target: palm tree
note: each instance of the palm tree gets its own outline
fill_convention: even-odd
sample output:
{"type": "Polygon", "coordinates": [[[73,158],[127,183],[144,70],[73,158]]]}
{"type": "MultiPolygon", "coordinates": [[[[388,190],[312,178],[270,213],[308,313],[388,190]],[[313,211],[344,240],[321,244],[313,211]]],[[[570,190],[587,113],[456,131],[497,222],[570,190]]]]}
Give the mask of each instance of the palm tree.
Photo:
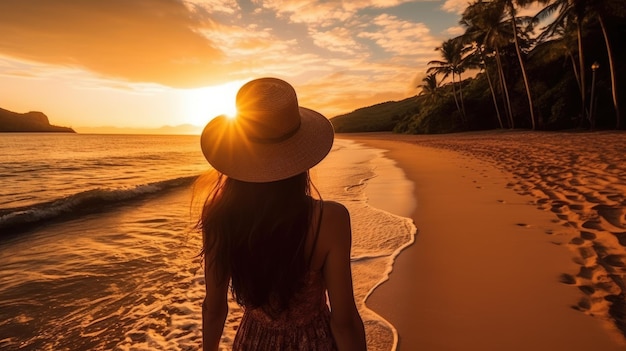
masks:
{"type": "Polygon", "coordinates": [[[536,121],[534,113],[534,107],[524,62],[519,43],[518,31],[518,27],[517,22],[518,18],[516,17],[517,13],[515,5],[524,6],[531,2],[531,0],[503,0],[507,6],[510,17],[513,34],[513,38],[517,55],[519,62],[522,74],[527,97],[528,101],[531,120],[532,128],[533,130],[536,129],[536,121]]]}
{"type": "Polygon", "coordinates": [[[501,117],[494,88],[489,70],[487,66],[487,58],[483,50],[483,45],[479,44],[474,40],[473,36],[467,33],[463,35],[462,34],[463,42],[466,43],[464,51],[469,52],[464,58],[464,66],[470,69],[477,69],[485,74],[489,87],[500,128],[504,128],[501,117]]]}
{"type": "Polygon", "coordinates": [[[586,88],[583,44],[582,24],[585,17],[586,0],[555,0],[542,9],[535,15],[535,19],[539,20],[543,20],[557,12],[557,15],[553,22],[547,25],[538,38],[540,40],[551,37],[558,33],[560,29],[575,27],[577,35],[579,65],[578,69],[579,73],[579,84],[581,92],[581,104],[582,108],[581,117],[581,122],[587,117],[586,96],[586,88]]]}
{"type": "Polygon", "coordinates": [[[480,64],[478,65],[480,70],[484,70],[487,79],[495,109],[497,118],[501,129],[505,128],[504,127],[498,106],[494,88],[489,72],[487,65],[487,59],[482,49],[481,45],[476,45],[476,49],[479,56],[480,64]]]}
{"type": "MultiPolygon", "coordinates": [[[[442,74],[442,81],[451,75],[452,77],[452,87],[455,103],[464,123],[466,123],[466,119],[464,110],[458,102],[455,84],[455,76],[461,72],[462,68],[462,49],[463,49],[461,41],[457,38],[447,40],[442,43],[441,47],[437,47],[436,50],[440,52],[443,60],[435,60],[428,62],[428,65],[436,65],[436,66],[428,68],[427,73],[442,74]]],[[[462,98],[462,94],[459,96],[462,98]]],[[[463,103],[461,99],[461,105],[463,103]]]]}
{"type": "Polygon", "coordinates": [[[433,102],[437,101],[440,95],[439,89],[440,83],[437,79],[436,73],[431,73],[422,79],[423,84],[418,85],[417,87],[422,89],[419,95],[427,95],[432,103],[433,102]]]}
{"type": "Polygon", "coordinates": [[[612,91],[612,96],[615,110],[616,114],[616,129],[621,129],[621,124],[620,126],[621,117],[620,113],[617,92],[617,84],[615,67],[613,55],[606,27],[603,16],[599,11],[597,15],[603,34],[605,41],[610,68],[611,75],[612,91]]]}
{"type": "Polygon", "coordinates": [[[557,16],[552,22],[545,27],[540,39],[552,36],[557,35],[562,28],[569,28],[574,26],[576,30],[578,46],[579,69],[580,75],[579,79],[581,90],[581,98],[583,109],[583,118],[586,114],[586,93],[585,70],[583,44],[583,31],[588,20],[596,19],[600,25],[608,56],[612,88],[612,94],[613,102],[616,114],[616,128],[620,128],[621,117],[619,108],[616,72],[613,54],[605,21],[605,17],[609,14],[619,13],[624,14],[623,5],[623,0],[605,0],[601,1],[593,0],[554,0],[537,14],[535,18],[539,20],[545,19],[556,12],[557,16]]]}
{"type": "Polygon", "coordinates": [[[461,47],[460,52],[460,59],[456,67],[456,72],[459,78],[459,94],[462,111],[462,114],[467,124],[467,117],[464,103],[463,94],[463,83],[462,74],[469,65],[468,61],[471,57],[467,55],[471,50],[471,46],[466,46],[463,42],[461,37],[458,37],[453,39],[453,40],[457,41],[459,46],[461,47]]]}
{"type": "Polygon", "coordinates": [[[579,89],[582,93],[578,67],[576,60],[575,54],[571,49],[572,46],[576,46],[576,42],[577,40],[574,31],[564,27],[563,26],[570,24],[571,26],[571,21],[558,26],[552,36],[548,38],[544,37],[545,32],[540,35],[538,42],[529,54],[529,58],[532,59],[535,57],[546,58],[553,57],[556,55],[567,57],[570,61],[574,76],[579,89]]]}
{"type": "Polygon", "coordinates": [[[626,16],[626,12],[624,8],[623,0],[605,0],[601,1],[588,1],[587,7],[589,11],[588,14],[596,17],[600,25],[603,35],[607,52],[611,77],[612,91],[612,95],[616,117],[616,129],[620,129],[621,114],[620,113],[617,93],[618,93],[615,64],[612,50],[605,21],[605,18],[610,14],[619,14],[623,17],[626,16]]]}
{"type": "Polygon", "coordinates": [[[510,128],[514,128],[514,122],[508,89],[501,59],[500,47],[507,44],[509,39],[512,35],[509,27],[507,23],[504,5],[501,1],[497,2],[492,1],[486,2],[478,0],[467,7],[462,16],[460,23],[466,27],[466,31],[463,36],[466,42],[476,42],[476,48],[480,55],[480,59],[484,64],[496,110],[501,127],[503,127],[496,101],[494,88],[489,77],[489,71],[486,65],[488,56],[495,56],[496,70],[500,83],[500,87],[505,102],[504,106],[510,128]]]}

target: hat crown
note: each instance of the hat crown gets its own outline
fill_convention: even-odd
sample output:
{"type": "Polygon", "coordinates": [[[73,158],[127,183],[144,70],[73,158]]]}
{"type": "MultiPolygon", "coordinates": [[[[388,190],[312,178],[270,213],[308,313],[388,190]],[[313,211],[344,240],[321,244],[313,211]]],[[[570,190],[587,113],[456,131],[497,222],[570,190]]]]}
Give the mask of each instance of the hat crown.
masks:
{"type": "Polygon", "coordinates": [[[244,132],[250,140],[261,142],[277,142],[287,138],[298,130],[301,118],[296,93],[292,86],[287,82],[274,78],[260,78],[249,82],[241,87],[236,97],[237,117],[244,132]]]}
{"type": "Polygon", "coordinates": [[[334,137],[333,127],[329,120],[318,112],[299,106],[294,88],[288,83],[276,78],[262,78],[251,81],[240,88],[236,100],[238,111],[236,118],[230,120],[225,116],[218,116],[210,120],[205,127],[200,138],[201,149],[205,157],[214,169],[230,178],[242,181],[260,183],[277,181],[291,177],[308,170],[320,162],[331,150],[334,137]]]}

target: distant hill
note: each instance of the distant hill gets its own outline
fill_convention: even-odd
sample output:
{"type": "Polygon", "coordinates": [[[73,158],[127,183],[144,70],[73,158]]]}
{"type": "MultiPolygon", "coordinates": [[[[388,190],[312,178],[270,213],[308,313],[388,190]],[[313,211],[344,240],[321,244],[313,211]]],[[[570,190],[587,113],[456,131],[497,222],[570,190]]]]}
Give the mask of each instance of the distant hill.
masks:
{"type": "Polygon", "coordinates": [[[378,104],[371,106],[358,109],[352,112],[331,118],[330,120],[334,127],[336,132],[341,133],[367,132],[384,131],[392,131],[395,125],[406,115],[416,108],[416,97],[411,97],[400,101],[391,101],[378,104]]]}
{"type": "Polygon", "coordinates": [[[75,133],[73,129],[66,127],[55,126],[50,124],[47,116],[41,112],[37,112],[33,111],[25,113],[17,113],[0,108],[0,132],[52,132],[75,133]]]}

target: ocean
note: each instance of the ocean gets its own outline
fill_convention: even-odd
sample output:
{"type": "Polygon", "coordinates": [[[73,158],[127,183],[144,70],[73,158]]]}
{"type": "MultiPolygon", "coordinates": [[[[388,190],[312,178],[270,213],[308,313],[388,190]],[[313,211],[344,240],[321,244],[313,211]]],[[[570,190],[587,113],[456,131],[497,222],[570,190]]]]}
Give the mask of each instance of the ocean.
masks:
{"type": "MultiPolygon", "coordinates": [[[[50,134],[0,134],[0,307],[0,350],[197,350],[201,344],[201,303],[204,296],[204,281],[200,256],[201,236],[192,229],[198,211],[190,201],[195,179],[210,168],[199,151],[199,136],[50,134]]],[[[312,178],[324,199],[339,201],[348,207],[352,217],[353,237],[352,264],[356,300],[365,323],[369,350],[391,350],[396,348],[397,336],[394,327],[366,306],[365,301],[372,290],[386,279],[399,252],[413,242],[416,228],[407,216],[413,208],[412,185],[392,161],[384,157],[384,150],[371,149],[350,140],[337,139],[329,156],[312,170],[312,178]]],[[[230,348],[243,311],[230,299],[230,308],[221,343],[223,350],[230,348]]]]}

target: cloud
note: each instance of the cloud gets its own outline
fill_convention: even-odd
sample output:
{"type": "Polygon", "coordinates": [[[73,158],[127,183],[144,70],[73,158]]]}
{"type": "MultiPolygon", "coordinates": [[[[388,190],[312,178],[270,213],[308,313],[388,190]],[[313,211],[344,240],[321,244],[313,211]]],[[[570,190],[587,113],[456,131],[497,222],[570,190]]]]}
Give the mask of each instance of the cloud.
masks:
{"type": "Polygon", "coordinates": [[[201,9],[206,10],[206,13],[214,13],[235,14],[240,8],[236,0],[188,0],[185,4],[192,10],[197,10],[201,9]]]}
{"type": "Polygon", "coordinates": [[[275,18],[271,27],[257,26],[242,29],[236,21],[232,26],[219,25],[203,33],[222,47],[228,46],[227,53],[237,52],[233,57],[245,58],[249,65],[244,65],[240,60],[236,65],[249,67],[250,76],[263,72],[269,72],[295,82],[302,103],[321,110],[331,115],[344,112],[357,106],[404,98],[416,92],[412,81],[419,67],[424,68],[427,62],[437,57],[434,48],[440,44],[440,39],[435,38],[423,23],[416,23],[388,15],[373,16],[361,6],[373,6],[373,1],[329,2],[318,3],[304,0],[287,1],[258,1],[257,5],[263,7],[262,11],[257,9],[253,12],[258,15],[263,14],[275,18]],[[303,32],[290,38],[286,29],[299,25],[303,32]],[[306,45],[309,40],[312,47],[306,45]]]}
{"type": "Polygon", "coordinates": [[[349,112],[359,107],[370,106],[381,102],[399,100],[407,97],[406,92],[397,90],[397,85],[386,79],[365,79],[357,72],[345,70],[347,71],[340,71],[309,81],[307,84],[295,86],[298,93],[299,101],[301,105],[313,108],[324,114],[328,117],[333,117],[339,114],[349,112]]]}
{"type": "Polygon", "coordinates": [[[215,24],[209,18],[194,15],[183,3],[173,0],[117,0],[95,1],[65,0],[22,0],[0,2],[0,53],[16,58],[31,61],[81,68],[107,76],[117,77],[136,82],[148,81],[174,86],[193,86],[209,80],[224,79],[224,67],[220,63],[226,55],[215,44],[198,32],[202,28],[209,28],[215,24]]]}
{"type": "Polygon", "coordinates": [[[356,12],[356,8],[346,8],[343,3],[339,1],[322,2],[307,0],[291,0],[287,1],[279,0],[270,0],[266,1],[256,0],[255,2],[266,9],[273,11],[280,17],[287,18],[294,23],[303,23],[318,26],[327,26],[337,22],[347,20],[356,12]]]}
{"type": "Polygon", "coordinates": [[[211,85],[261,76],[272,75],[291,81],[310,107],[325,111],[329,116],[369,104],[407,97],[415,93],[414,79],[437,54],[434,49],[442,43],[424,23],[386,14],[385,9],[410,1],[398,0],[313,1],[309,0],[255,0],[247,1],[225,0],[21,0],[0,2],[0,54],[22,64],[5,70],[0,63],[0,74],[24,75],[32,68],[37,68],[35,76],[46,71],[65,72],[74,80],[85,70],[86,87],[101,83],[116,90],[128,82],[184,88],[211,85]]]}
{"type": "Polygon", "coordinates": [[[459,36],[465,33],[465,28],[461,26],[452,26],[454,27],[449,27],[445,32],[450,35],[453,36],[459,36]]]}
{"type": "Polygon", "coordinates": [[[424,62],[432,58],[434,48],[439,45],[440,41],[430,34],[430,30],[422,23],[417,23],[403,20],[391,15],[383,14],[374,18],[369,29],[357,35],[360,37],[372,40],[380,47],[392,56],[391,60],[399,60],[403,56],[413,60],[420,56],[424,62]]]}
{"type": "Polygon", "coordinates": [[[351,31],[346,28],[336,27],[326,31],[313,31],[310,33],[315,45],[330,51],[348,54],[354,54],[364,49],[361,45],[357,43],[354,39],[351,31]]]}
{"type": "Polygon", "coordinates": [[[253,0],[254,3],[276,12],[280,16],[288,18],[295,23],[304,23],[317,26],[325,26],[342,22],[347,21],[355,16],[360,11],[368,9],[380,9],[389,8],[414,1],[415,0],[355,0],[347,1],[337,0],[323,1],[323,2],[312,0],[253,0]]]}
{"type": "MultiPolygon", "coordinates": [[[[459,15],[463,13],[466,8],[472,3],[477,0],[446,0],[441,7],[441,9],[447,12],[459,14],[459,15]]],[[[517,16],[533,16],[540,10],[545,6],[538,3],[532,3],[528,5],[523,7],[516,6],[517,10],[517,16]]]]}
{"type": "Polygon", "coordinates": [[[462,14],[463,12],[472,1],[464,0],[446,0],[442,7],[441,7],[444,11],[458,14],[462,14]]]}

